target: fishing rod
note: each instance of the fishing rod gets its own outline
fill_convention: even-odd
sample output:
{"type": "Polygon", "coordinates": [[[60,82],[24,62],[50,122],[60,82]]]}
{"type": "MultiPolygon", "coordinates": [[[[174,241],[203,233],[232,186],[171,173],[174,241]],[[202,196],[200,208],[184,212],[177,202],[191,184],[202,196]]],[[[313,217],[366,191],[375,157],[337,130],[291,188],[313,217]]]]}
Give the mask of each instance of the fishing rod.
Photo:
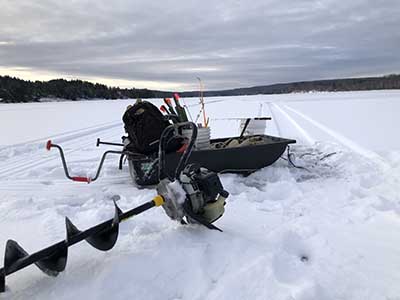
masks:
{"type": "Polygon", "coordinates": [[[198,79],[200,87],[200,99],[201,109],[197,118],[196,119],[196,123],[198,118],[202,111],[203,115],[203,121],[204,127],[208,127],[208,121],[209,121],[206,117],[205,106],[204,99],[203,94],[204,96],[203,89],[204,87],[200,77],[195,77],[198,79]]]}

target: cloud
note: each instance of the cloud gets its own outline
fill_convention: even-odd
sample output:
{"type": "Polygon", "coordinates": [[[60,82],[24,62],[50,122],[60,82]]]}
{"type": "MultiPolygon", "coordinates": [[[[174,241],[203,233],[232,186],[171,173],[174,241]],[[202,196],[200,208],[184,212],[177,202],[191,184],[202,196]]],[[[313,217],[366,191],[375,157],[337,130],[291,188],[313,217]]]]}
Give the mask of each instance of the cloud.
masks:
{"type": "Polygon", "coordinates": [[[396,0],[377,1],[355,0],[350,2],[325,0],[281,1],[270,0],[238,1],[184,1],[172,0],[156,1],[53,1],[49,0],[33,1],[20,0],[16,1],[0,0],[0,72],[4,74],[9,70],[28,68],[31,75],[48,73],[66,77],[93,78],[104,82],[142,87],[146,84],[153,88],[159,86],[165,89],[197,89],[196,76],[201,76],[208,90],[260,85],[273,83],[324,78],[371,75],[398,72],[400,65],[400,17],[400,3],[396,0]]]}

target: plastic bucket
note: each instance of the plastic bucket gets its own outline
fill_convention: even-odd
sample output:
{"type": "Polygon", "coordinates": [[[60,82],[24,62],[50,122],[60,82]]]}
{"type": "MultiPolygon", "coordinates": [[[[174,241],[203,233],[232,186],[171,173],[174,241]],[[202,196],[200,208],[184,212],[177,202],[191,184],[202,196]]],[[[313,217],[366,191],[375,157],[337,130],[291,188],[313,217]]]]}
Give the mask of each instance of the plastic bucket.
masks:
{"type": "MultiPolygon", "coordinates": [[[[210,140],[211,134],[210,127],[199,127],[198,130],[197,138],[195,144],[195,148],[198,150],[206,149],[210,148],[210,140]]],[[[183,130],[182,131],[182,135],[188,138],[190,138],[192,133],[192,129],[185,129],[183,130]]]]}

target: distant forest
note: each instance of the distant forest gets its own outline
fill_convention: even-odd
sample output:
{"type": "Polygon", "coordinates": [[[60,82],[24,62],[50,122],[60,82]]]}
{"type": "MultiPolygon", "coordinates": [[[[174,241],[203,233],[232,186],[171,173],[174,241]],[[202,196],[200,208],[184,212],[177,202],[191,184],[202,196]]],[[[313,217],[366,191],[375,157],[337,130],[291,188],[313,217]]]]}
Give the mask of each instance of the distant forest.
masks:
{"type": "MultiPolygon", "coordinates": [[[[4,103],[31,102],[39,101],[43,98],[57,98],[71,100],[94,99],[149,98],[156,98],[171,97],[173,92],[144,89],[125,89],[114,87],[109,87],[99,83],[94,84],[86,81],[57,79],[45,82],[37,81],[27,81],[8,76],[0,76],[0,101],[4,103]]],[[[323,80],[273,84],[274,85],[259,86],[226,90],[210,91],[205,91],[203,95],[207,97],[214,96],[230,96],[245,95],[268,94],[277,94],[319,91],[327,91],[331,92],[338,91],[383,90],[381,89],[400,89],[400,75],[395,74],[379,77],[354,78],[323,80]]],[[[184,97],[199,97],[199,91],[192,91],[179,93],[184,97]]]]}
{"type": "MultiPolygon", "coordinates": [[[[290,83],[284,83],[262,86],[215,91],[208,91],[204,92],[204,96],[208,97],[213,96],[230,96],[266,94],[277,94],[296,93],[318,91],[325,91],[329,92],[342,91],[378,90],[387,89],[400,89],[400,75],[394,74],[390,75],[377,77],[351,78],[309,81],[296,82],[290,83]]],[[[194,97],[199,95],[199,91],[195,91],[182,93],[187,97],[194,97]]]]}
{"type": "Polygon", "coordinates": [[[109,87],[105,85],[96,83],[94,84],[86,81],[57,79],[45,82],[37,81],[33,82],[7,76],[0,76],[0,98],[2,102],[10,103],[25,102],[36,102],[43,98],[57,98],[71,100],[94,99],[110,99],[133,98],[150,98],[159,97],[159,92],[146,89],[125,89],[114,87],[109,87]]]}

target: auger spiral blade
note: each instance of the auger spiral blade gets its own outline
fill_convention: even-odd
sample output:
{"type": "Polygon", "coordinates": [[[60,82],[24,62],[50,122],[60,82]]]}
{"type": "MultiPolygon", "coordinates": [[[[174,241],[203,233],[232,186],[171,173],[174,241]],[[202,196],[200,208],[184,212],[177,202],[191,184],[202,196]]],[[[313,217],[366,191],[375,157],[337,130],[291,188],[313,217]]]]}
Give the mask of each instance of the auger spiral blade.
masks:
{"type": "Polygon", "coordinates": [[[28,256],[28,254],[22,247],[18,245],[18,243],[13,240],[8,240],[6,244],[5,254],[4,259],[4,266],[0,271],[0,292],[5,292],[5,278],[8,271],[18,267],[20,260],[28,256]]]}
{"type": "Polygon", "coordinates": [[[81,231],[77,229],[77,227],[72,223],[68,217],[65,218],[66,225],[67,241],[68,243],[71,239],[73,237],[81,233],[81,231]]]}
{"type": "Polygon", "coordinates": [[[47,257],[36,262],[35,265],[46,274],[53,277],[57,276],[60,272],[64,271],[66,267],[68,254],[68,247],[66,243],[63,244],[65,245],[62,245],[57,249],[50,255],[47,257]]]}
{"type": "Polygon", "coordinates": [[[4,263],[4,272],[11,273],[18,269],[22,266],[26,264],[31,264],[32,262],[42,271],[46,274],[50,276],[57,276],[59,272],[64,271],[66,266],[68,253],[68,247],[66,243],[60,243],[48,250],[46,254],[44,254],[42,258],[37,259],[34,255],[30,255],[16,242],[12,240],[8,240],[6,245],[6,249],[4,263]]]}
{"type": "Polygon", "coordinates": [[[109,227],[102,231],[93,235],[89,236],[86,241],[95,248],[102,251],[107,251],[113,248],[116,243],[118,238],[119,230],[120,215],[122,212],[114,201],[115,211],[113,220],[109,227]]]}
{"type": "Polygon", "coordinates": [[[22,259],[28,257],[29,255],[16,241],[12,240],[8,240],[6,246],[4,261],[4,268],[5,272],[7,272],[15,268],[21,263],[22,259]]]}
{"type": "Polygon", "coordinates": [[[114,247],[118,238],[119,228],[119,223],[124,220],[142,213],[156,206],[162,205],[164,200],[161,196],[156,196],[154,199],[130,210],[125,212],[121,211],[114,201],[115,213],[113,218],[85,230],[81,231],[67,218],[65,219],[66,225],[66,239],[52,245],[48,247],[31,254],[28,254],[15,240],[8,240],[6,246],[4,260],[4,267],[0,269],[0,293],[5,292],[5,284],[6,276],[16,272],[30,265],[35,264],[41,270],[48,275],[52,276],[56,276],[66,268],[68,253],[68,247],[85,240],[98,250],[107,251],[114,247]]]}

